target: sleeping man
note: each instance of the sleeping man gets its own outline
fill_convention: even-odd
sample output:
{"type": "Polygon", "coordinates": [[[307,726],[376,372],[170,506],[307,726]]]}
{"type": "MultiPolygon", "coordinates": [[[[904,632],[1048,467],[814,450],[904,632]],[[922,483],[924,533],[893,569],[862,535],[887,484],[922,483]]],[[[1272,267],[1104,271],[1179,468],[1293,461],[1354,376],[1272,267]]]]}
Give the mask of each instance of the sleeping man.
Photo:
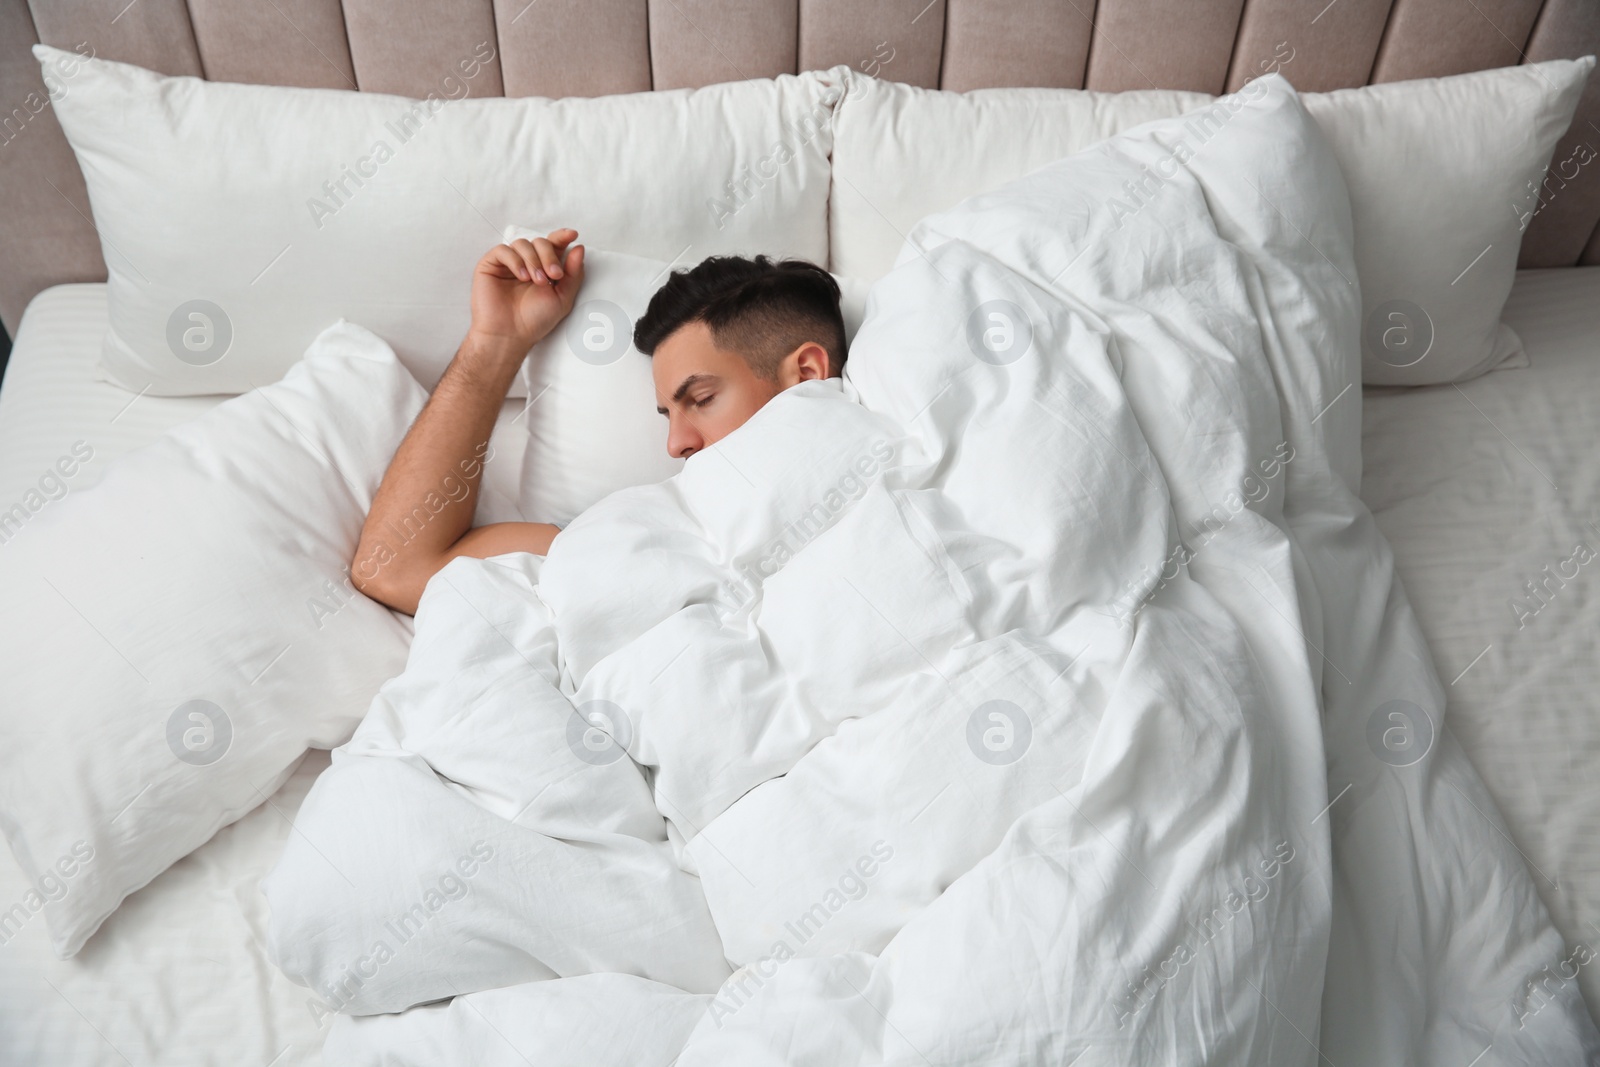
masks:
{"type": "MultiPolygon", "coordinates": [[[[455,556],[488,557],[515,551],[545,554],[560,528],[546,523],[511,522],[472,527],[487,442],[504,398],[528,350],[555,329],[572,308],[584,277],[584,250],[574,229],[560,229],[532,241],[522,239],[490,249],[476,265],[472,288],[470,329],[431,397],[400,446],[375,495],[352,565],[352,581],[365,595],[404,613],[414,613],[428,580],[455,556]],[[421,501],[458,472],[465,486],[399,547],[382,540],[378,531],[402,527],[421,501]]],[[[781,391],[806,380],[840,376],[847,353],[839,286],[823,268],[800,260],[773,261],[763,257],[711,257],[692,269],[672,273],[635,326],[634,346],[652,358],[658,411],[669,420],[668,452],[683,459],[727,436],[781,391]]]]}

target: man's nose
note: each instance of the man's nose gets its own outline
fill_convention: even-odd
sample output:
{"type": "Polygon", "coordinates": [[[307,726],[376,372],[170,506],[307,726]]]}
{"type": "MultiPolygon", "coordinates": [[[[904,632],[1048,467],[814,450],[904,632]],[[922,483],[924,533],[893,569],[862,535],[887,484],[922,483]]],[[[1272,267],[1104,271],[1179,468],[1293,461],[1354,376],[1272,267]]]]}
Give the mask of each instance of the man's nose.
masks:
{"type": "Polygon", "coordinates": [[[675,416],[670,421],[668,448],[669,454],[676,458],[685,459],[705,446],[704,440],[697,430],[685,420],[675,416]]]}

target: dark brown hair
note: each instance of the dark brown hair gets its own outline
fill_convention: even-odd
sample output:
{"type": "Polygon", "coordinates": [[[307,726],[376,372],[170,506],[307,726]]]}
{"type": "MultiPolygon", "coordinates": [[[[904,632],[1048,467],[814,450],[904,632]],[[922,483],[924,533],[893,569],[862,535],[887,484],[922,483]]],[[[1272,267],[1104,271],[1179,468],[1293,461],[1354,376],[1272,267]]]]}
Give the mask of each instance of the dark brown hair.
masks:
{"type": "Polygon", "coordinates": [[[848,353],[838,284],[825,269],[799,258],[775,261],[762,254],[752,259],[740,256],[712,256],[692,268],[675,271],[653,297],[634,327],[634,345],[640,352],[651,356],[664,339],[681,327],[692,322],[705,322],[717,347],[738,353],[758,376],[775,381],[781,360],[800,345],[813,341],[828,351],[831,376],[840,373],[848,353]]]}

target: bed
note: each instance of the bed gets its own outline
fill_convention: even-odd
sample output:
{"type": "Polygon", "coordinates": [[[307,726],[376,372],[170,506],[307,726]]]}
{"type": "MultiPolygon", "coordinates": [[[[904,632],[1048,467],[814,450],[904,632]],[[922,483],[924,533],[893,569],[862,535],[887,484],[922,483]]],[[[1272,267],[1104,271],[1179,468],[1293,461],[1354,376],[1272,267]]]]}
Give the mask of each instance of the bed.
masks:
{"type": "MultiPolygon", "coordinates": [[[[1586,784],[1600,742],[1594,703],[1600,676],[1592,650],[1600,609],[1588,570],[1532,591],[1581,544],[1600,548],[1593,427],[1600,412],[1600,266],[1600,235],[1591,239],[1600,193],[1591,174],[1533,221],[1504,319],[1524,341],[1529,361],[1456,385],[1364,390],[1362,496],[1381,526],[1447,688],[1452,728],[1493,794],[1567,944],[1591,944],[1600,934],[1600,795],[1586,784]]],[[[329,757],[313,750],[272,797],[127,900],[74,960],[55,960],[40,918],[8,930],[0,950],[0,1058],[16,1063],[319,1063],[327,1017],[266,958],[266,904],[258,886],[283,851],[296,812],[329,757]]],[[[1444,5],[1402,3],[1325,9],[1330,29],[1287,3],[1195,5],[1184,48],[1138,30],[1148,13],[1138,4],[1100,4],[1095,32],[1079,16],[1039,4],[1000,20],[976,5],[938,5],[942,21],[907,9],[887,77],[964,90],[998,82],[1122,89],[1150,84],[1215,93],[1234,87],[1290,28],[1323,44],[1300,52],[1309,89],[1514,63],[1524,40],[1527,60],[1594,50],[1600,28],[1580,4],[1508,5],[1439,45],[1430,42],[1444,5]],[[1054,36],[1023,31],[1031,16],[1063,29],[1054,36]]],[[[94,457],[73,481],[74,490],[92,485],[106,462],[213,408],[223,398],[140,396],[95,377],[108,315],[97,242],[73,195],[23,178],[76,166],[59,152],[0,158],[0,176],[46,205],[4,224],[0,240],[39,254],[17,257],[0,293],[16,342],[0,399],[0,504],[16,500],[77,440],[93,441],[94,457]]],[[[564,82],[584,94],[694,84],[858,60],[856,42],[880,36],[879,16],[819,5],[716,20],[702,7],[630,6],[608,31],[628,40],[627,61],[551,63],[548,39],[515,37],[519,5],[464,5],[452,32],[465,36],[499,24],[507,95],[543,93],[564,82]],[[773,20],[787,31],[769,39],[756,18],[773,20]]],[[[191,12],[148,1],[123,13],[106,50],[157,68],[204,70],[211,79],[342,84],[421,95],[412,68],[427,49],[363,6],[316,6],[268,16],[266,24],[197,4],[191,12]],[[258,39],[286,42],[283,73],[264,67],[258,39]]],[[[480,519],[515,519],[526,406],[508,399],[498,422],[480,519]]],[[[66,47],[87,27],[88,8],[29,12],[16,3],[3,16],[66,47]]],[[[21,897],[27,880],[9,855],[0,860],[0,906],[21,897]]],[[[568,40],[594,40],[585,17],[562,10],[550,22],[568,40]]],[[[1591,87],[1561,156],[1600,108],[1591,87]]],[[[1600,982],[1588,969],[1578,979],[1591,1012],[1600,1009],[1600,982]]],[[[13,61],[0,82],[23,78],[13,61]]]]}
{"type": "MultiPolygon", "coordinates": [[[[1569,540],[1593,538],[1594,453],[1583,443],[1600,409],[1600,375],[1595,368],[1600,320],[1600,269],[1523,271],[1506,315],[1528,344],[1530,367],[1497,372],[1462,387],[1368,391],[1364,399],[1364,495],[1395,548],[1398,565],[1435,654],[1448,676],[1454,728],[1493,790],[1563,932],[1573,942],[1591,942],[1600,892],[1600,798],[1584,786],[1600,742],[1592,698],[1600,679],[1590,648],[1598,607],[1579,583],[1540,624],[1553,635],[1548,643],[1515,644],[1517,617],[1507,604],[1549,561],[1570,555],[1569,540]]],[[[278,974],[263,954],[264,905],[256,886],[277,859],[300,801],[328,757],[314,751],[269,803],[224,831],[127,903],[79,959],[56,961],[40,928],[22,928],[5,943],[4,1030],[15,1062],[107,1062],[208,1063],[225,1046],[231,1062],[318,1063],[325,1035],[303,989],[278,974]]],[[[92,378],[104,316],[103,286],[78,284],[51,288],[30,309],[0,403],[4,498],[14,497],[74,438],[92,432],[109,460],[218,399],[140,398],[92,378]]],[[[0,881],[0,900],[16,899],[27,883],[8,856],[0,881]]],[[[511,494],[515,471],[491,466],[491,479],[511,494]]],[[[508,401],[500,432],[507,432],[522,406],[508,401]]],[[[1585,999],[1600,1003],[1585,974],[1585,999]]]]}

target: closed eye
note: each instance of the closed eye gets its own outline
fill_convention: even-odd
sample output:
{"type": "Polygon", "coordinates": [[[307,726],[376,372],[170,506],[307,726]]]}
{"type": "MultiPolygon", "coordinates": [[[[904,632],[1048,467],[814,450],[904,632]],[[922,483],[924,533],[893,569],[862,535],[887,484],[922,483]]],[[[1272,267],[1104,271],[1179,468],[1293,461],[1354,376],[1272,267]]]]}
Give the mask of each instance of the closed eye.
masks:
{"type": "MultiPolygon", "coordinates": [[[[709,387],[716,380],[712,375],[698,373],[689,376],[681,382],[671,398],[675,402],[681,402],[690,394],[691,390],[697,387],[704,388],[709,387]]],[[[707,395],[707,401],[716,394],[712,393],[707,395]]],[[[698,406],[702,402],[690,401],[698,406]]]]}

